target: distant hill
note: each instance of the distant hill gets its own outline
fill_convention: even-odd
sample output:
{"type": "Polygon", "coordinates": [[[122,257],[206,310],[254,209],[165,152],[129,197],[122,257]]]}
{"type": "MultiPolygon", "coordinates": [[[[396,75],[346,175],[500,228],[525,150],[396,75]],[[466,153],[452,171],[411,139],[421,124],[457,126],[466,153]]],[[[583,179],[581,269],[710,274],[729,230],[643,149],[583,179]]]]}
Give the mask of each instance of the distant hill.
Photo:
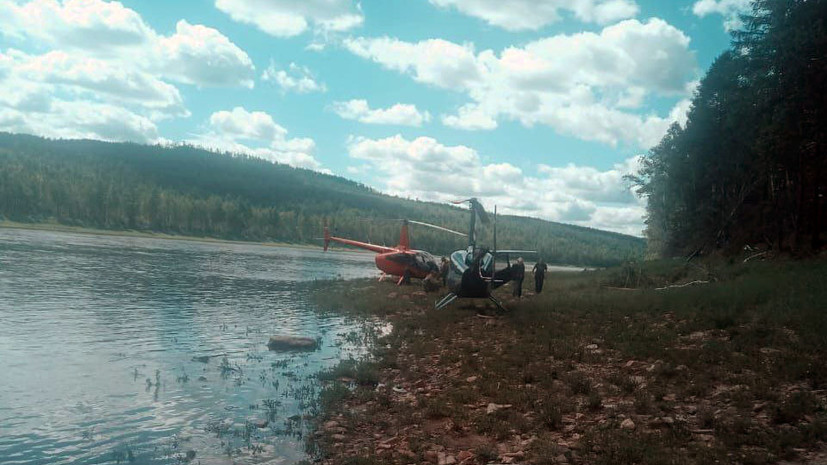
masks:
{"type": "MultiPolygon", "coordinates": [[[[0,218],[29,223],[56,221],[62,224],[112,230],[140,230],[225,239],[317,243],[325,220],[338,235],[394,245],[398,238],[400,218],[416,219],[463,231],[467,229],[467,209],[389,196],[344,178],[291,167],[243,155],[213,152],[189,146],[153,146],[85,140],[51,140],[33,136],[0,133],[0,218]]],[[[642,255],[646,243],[641,239],[615,233],[527,218],[503,215],[498,220],[498,247],[538,249],[548,262],[593,266],[608,266],[642,255]]],[[[413,246],[442,255],[465,245],[462,238],[412,225],[411,236],[413,246]]],[[[481,231],[481,243],[490,243],[490,231],[481,231]]]]}

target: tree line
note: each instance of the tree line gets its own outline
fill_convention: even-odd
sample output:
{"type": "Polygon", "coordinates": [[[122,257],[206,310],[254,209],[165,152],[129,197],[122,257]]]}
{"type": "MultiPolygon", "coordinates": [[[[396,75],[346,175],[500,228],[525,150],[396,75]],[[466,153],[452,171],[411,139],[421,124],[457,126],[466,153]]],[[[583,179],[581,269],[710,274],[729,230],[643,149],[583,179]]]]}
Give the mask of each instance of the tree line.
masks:
{"type": "MultiPolygon", "coordinates": [[[[114,230],[134,230],[226,239],[320,244],[324,223],[337,235],[395,246],[403,218],[420,220],[461,231],[467,230],[468,209],[389,196],[353,181],[243,155],[213,152],[185,145],[156,146],[83,140],[51,140],[34,136],[0,133],[0,218],[23,222],[55,222],[68,225],[114,230]]],[[[500,216],[498,223],[499,248],[537,249],[548,262],[592,266],[610,266],[642,255],[646,243],[641,239],[603,231],[527,218],[500,216]]],[[[465,239],[411,224],[411,245],[440,255],[465,246],[465,239]]],[[[481,232],[481,240],[490,244],[490,226],[481,232]]]]}
{"type": "Polygon", "coordinates": [[[802,255],[812,254],[823,248],[827,185],[825,163],[827,114],[827,0],[755,0],[751,12],[742,16],[743,28],[733,33],[731,47],[715,60],[695,93],[685,126],[673,125],[660,143],[645,156],[642,171],[631,178],[648,201],[646,234],[651,254],[661,256],[692,255],[720,250],[731,252],[755,247],[802,255]]]}

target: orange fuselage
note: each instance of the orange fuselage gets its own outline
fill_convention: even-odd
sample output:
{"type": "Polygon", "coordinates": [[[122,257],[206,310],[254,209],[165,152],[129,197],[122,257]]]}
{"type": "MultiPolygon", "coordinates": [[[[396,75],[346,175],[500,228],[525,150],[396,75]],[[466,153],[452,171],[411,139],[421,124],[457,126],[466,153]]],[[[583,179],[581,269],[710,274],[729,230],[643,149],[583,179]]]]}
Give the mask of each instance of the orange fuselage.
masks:
{"type": "Polygon", "coordinates": [[[438,265],[436,259],[428,252],[410,249],[408,235],[407,224],[403,224],[400,236],[400,244],[395,247],[389,247],[332,236],[326,227],[324,239],[326,251],[330,242],[335,242],[377,252],[375,263],[378,269],[387,274],[401,277],[407,273],[410,277],[423,279],[432,271],[438,271],[438,265]]]}

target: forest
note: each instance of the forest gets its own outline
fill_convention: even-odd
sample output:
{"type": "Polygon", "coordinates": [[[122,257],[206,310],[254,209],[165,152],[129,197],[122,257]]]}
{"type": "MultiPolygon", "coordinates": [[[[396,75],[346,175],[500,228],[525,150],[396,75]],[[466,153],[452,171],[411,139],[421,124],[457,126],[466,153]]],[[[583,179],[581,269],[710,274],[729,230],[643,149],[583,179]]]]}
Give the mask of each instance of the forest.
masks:
{"type": "Polygon", "coordinates": [[[730,253],[747,249],[779,252],[796,256],[809,256],[819,252],[824,245],[825,197],[827,190],[825,163],[827,114],[827,0],[756,0],[750,13],[742,16],[743,27],[733,33],[731,47],[716,59],[697,89],[685,126],[673,125],[661,142],[646,155],[641,172],[631,178],[648,201],[646,236],[651,256],[691,256],[719,252],[730,253]]]}
{"type": "MultiPolygon", "coordinates": [[[[240,240],[319,244],[325,222],[336,235],[383,244],[397,244],[402,218],[419,220],[465,232],[469,213],[462,208],[389,196],[347,179],[283,165],[244,155],[213,152],[185,145],[157,146],[84,140],[53,140],[27,135],[0,133],[0,219],[29,223],[55,223],[99,229],[149,231],[190,236],[240,240]]],[[[550,263],[608,267],[643,255],[646,241],[631,236],[528,218],[500,216],[498,222],[498,247],[536,250],[550,263]]],[[[411,229],[412,246],[444,255],[465,245],[463,238],[413,225],[411,229]]],[[[490,244],[491,230],[481,230],[481,242],[490,244]]]]}

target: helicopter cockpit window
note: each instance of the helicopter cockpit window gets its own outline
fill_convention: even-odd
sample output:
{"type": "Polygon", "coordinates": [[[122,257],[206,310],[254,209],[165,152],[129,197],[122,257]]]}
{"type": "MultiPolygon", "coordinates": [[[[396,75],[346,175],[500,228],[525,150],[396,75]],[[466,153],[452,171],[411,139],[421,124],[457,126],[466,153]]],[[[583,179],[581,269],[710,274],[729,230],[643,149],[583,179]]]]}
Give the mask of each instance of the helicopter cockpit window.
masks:
{"type": "Polygon", "coordinates": [[[492,263],[493,257],[493,255],[489,253],[486,253],[482,261],[482,267],[480,267],[484,270],[489,271],[492,263]]]}
{"type": "Polygon", "coordinates": [[[451,260],[453,264],[460,272],[464,272],[468,267],[466,263],[466,257],[468,254],[464,251],[456,251],[451,254],[451,260]]]}

